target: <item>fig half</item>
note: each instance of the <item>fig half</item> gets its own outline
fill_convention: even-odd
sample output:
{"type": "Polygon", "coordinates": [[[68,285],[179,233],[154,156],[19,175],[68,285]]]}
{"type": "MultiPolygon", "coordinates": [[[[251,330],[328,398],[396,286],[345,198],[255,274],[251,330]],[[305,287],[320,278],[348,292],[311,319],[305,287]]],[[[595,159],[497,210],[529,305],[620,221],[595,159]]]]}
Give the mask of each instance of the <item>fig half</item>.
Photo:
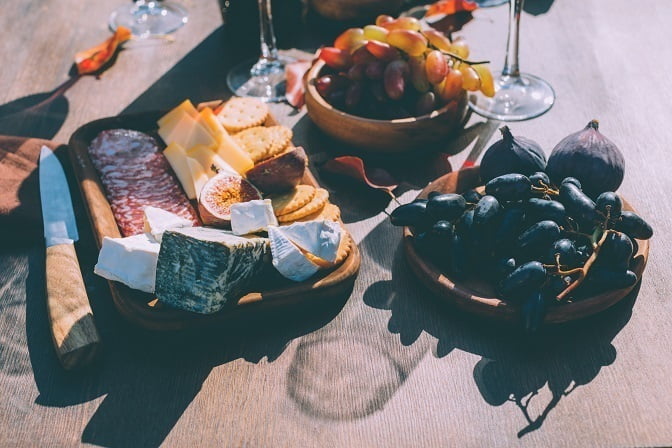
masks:
{"type": "Polygon", "coordinates": [[[231,205],[236,203],[245,202],[253,200],[262,199],[262,194],[251,183],[239,176],[235,176],[230,174],[222,173],[211,178],[203,187],[200,194],[198,204],[198,208],[201,219],[204,225],[216,227],[225,227],[229,226],[231,217],[230,212],[231,205]]]}
{"type": "Polygon", "coordinates": [[[277,193],[290,190],[301,182],[307,165],[307,157],[303,147],[294,147],[276,156],[268,159],[257,164],[246,173],[247,179],[264,193],[277,193]]]}

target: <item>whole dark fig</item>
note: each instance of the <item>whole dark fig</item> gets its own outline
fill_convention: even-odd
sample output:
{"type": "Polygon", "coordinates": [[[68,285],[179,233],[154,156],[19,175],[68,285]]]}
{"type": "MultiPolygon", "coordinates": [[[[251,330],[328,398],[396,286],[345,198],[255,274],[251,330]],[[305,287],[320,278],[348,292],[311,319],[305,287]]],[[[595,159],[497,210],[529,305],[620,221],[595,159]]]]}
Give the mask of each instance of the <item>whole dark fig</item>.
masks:
{"type": "Polygon", "coordinates": [[[558,185],[567,177],[573,177],[579,180],[585,193],[593,199],[605,191],[616,191],[623,181],[625,165],[624,157],[616,145],[598,131],[598,120],[593,120],[582,130],[571,134],[560,141],[552,151],[547,164],[546,170],[552,181],[558,185]]]}
{"type": "Polygon", "coordinates": [[[485,183],[501,175],[512,173],[522,174],[528,176],[540,171],[544,171],[546,164],[546,157],[540,145],[532,140],[522,137],[512,135],[510,130],[507,126],[503,126],[500,130],[502,134],[502,139],[496,142],[489,147],[485,153],[481,161],[480,172],[482,180],[485,183]]]}

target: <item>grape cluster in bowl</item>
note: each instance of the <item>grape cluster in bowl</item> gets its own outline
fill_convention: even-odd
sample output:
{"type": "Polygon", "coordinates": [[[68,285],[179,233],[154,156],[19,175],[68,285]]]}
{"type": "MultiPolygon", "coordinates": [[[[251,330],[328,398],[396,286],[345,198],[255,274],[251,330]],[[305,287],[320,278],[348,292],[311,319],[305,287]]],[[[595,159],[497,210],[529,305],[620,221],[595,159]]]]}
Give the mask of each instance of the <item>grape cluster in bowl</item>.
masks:
{"type": "Polygon", "coordinates": [[[320,95],[334,107],[358,116],[376,119],[393,119],[425,115],[460,98],[467,91],[480,91],[489,97],[494,95],[493,78],[486,61],[468,61],[469,47],[462,38],[451,41],[449,37],[412,17],[402,17],[395,19],[384,14],[376,18],[376,23],[362,28],[349,28],[336,38],[333,47],[320,48],[319,57],[328,66],[315,81],[315,86],[320,95]]]}
{"type": "Polygon", "coordinates": [[[608,291],[633,287],[639,279],[630,269],[631,259],[637,251],[637,240],[649,239],[653,234],[652,228],[636,213],[624,210],[621,198],[613,192],[602,192],[594,201],[584,193],[577,178],[567,177],[555,186],[544,171],[528,175],[513,173],[501,175],[487,182],[484,189],[472,190],[459,194],[432,192],[427,197],[399,207],[391,214],[392,225],[412,227],[416,249],[457,280],[477,276],[493,283],[500,298],[521,308],[525,329],[535,331],[542,323],[548,306],[578,300],[608,291]]]}

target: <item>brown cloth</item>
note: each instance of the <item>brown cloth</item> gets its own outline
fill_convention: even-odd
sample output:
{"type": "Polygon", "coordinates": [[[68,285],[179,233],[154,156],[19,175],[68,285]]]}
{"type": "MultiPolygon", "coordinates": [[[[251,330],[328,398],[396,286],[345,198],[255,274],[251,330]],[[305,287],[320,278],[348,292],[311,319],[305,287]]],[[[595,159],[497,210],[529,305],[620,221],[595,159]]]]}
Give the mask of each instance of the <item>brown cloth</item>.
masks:
{"type": "Polygon", "coordinates": [[[40,234],[42,227],[41,209],[39,191],[38,164],[41,146],[45,145],[55,150],[59,146],[53,142],[46,140],[21,137],[4,136],[0,135],[0,232],[5,233],[18,233],[22,236],[34,236],[40,234]]]}

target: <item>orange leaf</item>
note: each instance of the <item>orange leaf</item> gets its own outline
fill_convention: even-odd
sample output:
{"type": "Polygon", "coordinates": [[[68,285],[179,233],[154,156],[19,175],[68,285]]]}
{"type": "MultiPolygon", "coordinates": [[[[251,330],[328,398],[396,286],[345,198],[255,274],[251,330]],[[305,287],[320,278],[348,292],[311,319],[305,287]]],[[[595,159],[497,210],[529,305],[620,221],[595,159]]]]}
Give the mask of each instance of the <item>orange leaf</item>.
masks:
{"type": "Polygon", "coordinates": [[[478,8],[478,5],[468,0],[440,0],[429,7],[425,15],[425,17],[436,15],[452,15],[462,11],[470,12],[478,8]]]}
{"type": "Polygon", "coordinates": [[[101,69],[106,63],[110,61],[117,51],[120,44],[131,38],[131,31],[123,26],[119,26],[114,34],[101,44],[86,50],[79,52],[75,55],[75,61],[78,73],[81,75],[93,73],[101,69]]]}
{"type": "Polygon", "coordinates": [[[331,173],[352,178],[366,184],[370,187],[375,189],[387,191],[389,193],[398,186],[398,182],[385,170],[381,168],[366,168],[362,159],[355,156],[342,156],[329,160],[323,167],[324,170],[331,173]]]}

